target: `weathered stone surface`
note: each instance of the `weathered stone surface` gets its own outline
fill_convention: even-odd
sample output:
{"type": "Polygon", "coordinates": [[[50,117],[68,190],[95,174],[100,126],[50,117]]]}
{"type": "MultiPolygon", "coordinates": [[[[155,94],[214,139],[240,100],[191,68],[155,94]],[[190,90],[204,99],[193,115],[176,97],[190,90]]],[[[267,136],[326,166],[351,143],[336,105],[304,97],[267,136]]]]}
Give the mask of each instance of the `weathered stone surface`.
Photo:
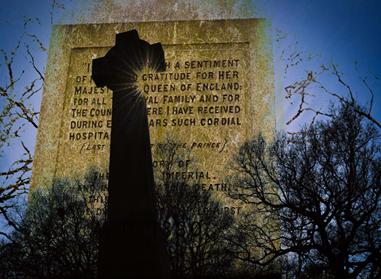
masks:
{"type": "Polygon", "coordinates": [[[268,23],[262,19],[238,19],[231,20],[124,23],[120,24],[68,25],[54,26],[51,41],[34,162],[32,177],[32,187],[40,187],[55,176],[69,176],[74,173],[83,173],[91,166],[98,166],[104,168],[106,173],[109,164],[111,105],[112,92],[106,88],[96,88],[91,78],[91,59],[103,56],[113,46],[116,33],[137,29],[142,40],[162,43],[168,66],[163,76],[152,76],[152,80],[138,72],[138,83],[142,90],[149,109],[149,124],[152,148],[169,133],[178,135],[185,147],[191,147],[199,161],[207,179],[213,183],[221,182],[220,173],[236,148],[245,140],[251,137],[255,129],[270,133],[275,127],[275,103],[272,49],[268,23]]]}

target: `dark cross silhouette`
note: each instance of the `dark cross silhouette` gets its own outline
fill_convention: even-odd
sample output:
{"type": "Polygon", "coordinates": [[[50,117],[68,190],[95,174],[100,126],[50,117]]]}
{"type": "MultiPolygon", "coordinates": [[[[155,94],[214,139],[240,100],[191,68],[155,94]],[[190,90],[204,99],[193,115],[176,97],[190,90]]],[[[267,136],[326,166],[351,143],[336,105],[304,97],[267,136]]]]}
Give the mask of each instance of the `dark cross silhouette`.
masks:
{"type": "Polygon", "coordinates": [[[92,67],[92,77],[97,86],[106,86],[113,90],[109,180],[108,219],[101,231],[98,271],[98,278],[164,278],[169,276],[169,265],[166,255],[165,241],[157,221],[157,214],[155,202],[154,184],[150,142],[146,106],[143,94],[137,87],[137,78],[140,72],[145,71],[148,67],[157,73],[165,70],[164,52],[160,43],[151,45],[145,41],[140,40],[136,30],[127,32],[116,35],[116,43],[103,58],[94,59],[92,67]]]}

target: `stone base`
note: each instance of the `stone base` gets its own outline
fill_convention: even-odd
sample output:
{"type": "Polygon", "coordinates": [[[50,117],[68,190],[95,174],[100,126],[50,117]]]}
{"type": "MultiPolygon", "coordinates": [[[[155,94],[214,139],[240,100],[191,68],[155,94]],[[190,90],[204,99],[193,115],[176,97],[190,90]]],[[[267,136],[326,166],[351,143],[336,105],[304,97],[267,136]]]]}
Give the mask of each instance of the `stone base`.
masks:
{"type": "Polygon", "coordinates": [[[169,262],[166,250],[166,242],[161,229],[156,220],[152,219],[147,220],[137,219],[122,221],[108,221],[101,230],[101,241],[99,251],[99,255],[98,278],[170,278],[170,273],[169,262]]]}

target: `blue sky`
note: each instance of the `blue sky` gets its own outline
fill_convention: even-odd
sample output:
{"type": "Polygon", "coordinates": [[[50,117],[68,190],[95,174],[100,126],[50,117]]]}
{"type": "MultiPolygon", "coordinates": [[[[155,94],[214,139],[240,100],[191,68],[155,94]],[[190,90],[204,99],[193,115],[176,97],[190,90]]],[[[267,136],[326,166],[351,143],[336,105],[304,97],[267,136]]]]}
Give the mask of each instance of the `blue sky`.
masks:
{"type": "MultiPolygon", "coordinates": [[[[254,2],[257,9],[255,13],[271,19],[274,31],[279,30],[288,36],[279,44],[274,40],[276,61],[283,50],[305,51],[304,58],[310,54],[314,57],[311,61],[304,60],[296,66],[284,73],[285,63],[281,61],[277,70],[280,71],[281,85],[278,89],[280,94],[284,93],[283,87],[289,85],[305,76],[307,71],[316,71],[320,66],[333,64],[338,65],[338,69],[342,74],[343,80],[351,85],[356,97],[364,104],[370,100],[370,94],[358,76],[367,77],[367,81],[375,93],[375,100],[373,112],[375,118],[381,121],[381,82],[372,76],[381,77],[381,1],[367,0],[271,0],[267,1],[263,0],[254,2]],[[355,72],[355,60],[359,70],[355,72]]],[[[46,62],[46,51],[41,48],[41,42],[44,48],[48,48],[51,26],[51,22],[71,23],[100,22],[105,18],[113,18],[104,10],[100,9],[100,14],[95,18],[82,16],[88,11],[95,11],[94,6],[102,1],[55,1],[57,5],[52,9],[53,0],[34,1],[18,0],[0,2],[1,34],[0,48],[10,53],[20,39],[22,42],[15,57],[14,68],[14,76],[20,76],[22,69],[26,71],[18,85],[15,89],[15,93],[21,92],[26,85],[37,76],[25,54],[25,43],[30,44],[30,49],[34,53],[36,65],[39,69],[44,69],[46,62]],[[27,25],[28,35],[22,35],[24,22],[22,17],[31,18],[27,25]],[[40,41],[36,41],[33,35],[37,36],[40,41]],[[60,8],[61,3],[65,9],[60,8]]],[[[0,161],[0,171],[5,170],[8,165],[23,154],[17,138],[13,147],[6,149],[0,161]]],[[[322,84],[331,90],[340,94],[346,94],[345,88],[337,82],[337,78],[329,71],[319,77],[322,84]]],[[[313,87],[310,92],[316,96],[310,103],[315,108],[327,107],[333,99],[323,93],[318,87],[313,87]]],[[[278,94],[277,103],[283,103],[285,110],[285,115],[277,115],[284,124],[295,112],[298,99],[294,100],[293,105],[278,94]]],[[[27,126],[23,136],[29,147],[33,151],[36,134],[35,129],[27,126]]],[[[307,113],[305,117],[301,118],[287,129],[296,130],[305,122],[310,120],[312,115],[307,113]]],[[[0,70],[0,86],[4,86],[6,82],[7,70],[2,66],[0,70]]],[[[42,95],[36,95],[29,103],[38,110],[42,95]]],[[[114,0],[127,10],[132,2],[126,1],[114,0]]],[[[222,1],[208,0],[217,6],[222,1]]],[[[175,14],[178,12],[174,6],[171,13],[175,14]]],[[[189,2],[198,4],[201,0],[194,0],[189,2]]],[[[103,1],[106,6],[113,1],[103,1]]],[[[5,62],[0,55],[0,63],[5,62]]]]}
{"type": "MultiPolygon", "coordinates": [[[[343,73],[343,80],[351,83],[358,97],[363,103],[370,98],[368,93],[359,84],[358,76],[368,76],[367,80],[372,86],[376,95],[375,105],[381,106],[381,102],[379,94],[380,84],[370,77],[372,73],[381,78],[381,59],[381,2],[372,0],[318,0],[303,1],[297,0],[261,0],[253,2],[255,6],[255,14],[261,17],[271,18],[274,30],[281,30],[283,34],[288,34],[287,38],[281,46],[275,42],[276,56],[280,56],[280,51],[296,44],[296,51],[303,51],[319,56],[306,63],[304,62],[283,75],[284,63],[279,67],[283,74],[281,87],[285,87],[294,81],[300,79],[306,70],[316,70],[322,65],[339,64],[338,70],[343,73]],[[355,62],[357,60],[359,72],[355,71],[355,62]]],[[[140,1],[85,1],[55,1],[56,5],[52,10],[52,0],[34,1],[17,0],[0,3],[0,15],[3,21],[1,31],[7,39],[1,41],[1,48],[9,49],[15,45],[23,23],[21,16],[32,18],[33,22],[28,23],[29,32],[38,36],[46,49],[48,48],[51,22],[70,24],[108,21],[129,20],[128,18],[113,18],[107,9],[98,9],[96,16],[87,16],[103,4],[107,7],[111,3],[116,3],[126,10],[131,7],[131,3],[140,1]],[[42,24],[37,24],[37,17],[42,24]],[[9,22],[4,24],[4,20],[9,22]]],[[[324,78],[324,84],[337,91],[343,92],[333,77],[326,74],[324,78]]],[[[43,68],[46,61],[46,52],[36,52],[38,65],[43,68]]],[[[289,119],[294,112],[295,106],[293,109],[286,100],[283,104],[286,112],[285,118],[289,119]]],[[[323,103],[327,102],[327,97],[318,93],[315,98],[321,97],[323,103]]],[[[225,1],[209,0],[209,2],[216,6],[225,1]]],[[[37,97],[33,105],[38,107],[39,101],[37,97]]],[[[35,41],[33,49],[38,50],[39,46],[35,41]]],[[[199,0],[187,1],[196,4],[199,0]]],[[[158,20],[157,16],[152,16],[152,20],[158,20]]],[[[241,1],[235,1],[239,7],[241,1]]],[[[285,90],[279,88],[280,94],[285,90]]],[[[177,14],[174,7],[172,13],[177,14]]],[[[176,2],[188,2],[186,1],[172,1],[176,2]]],[[[151,2],[145,0],[139,2],[151,2]]],[[[315,88],[314,92],[319,93],[315,88]]],[[[381,115],[377,118],[381,119],[381,115]]]]}
{"type": "Polygon", "coordinates": [[[323,55],[325,59],[332,59],[344,67],[351,67],[354,61],[360,62],[379,70],[381,61],[381,17],[379,16],[381,11],[381,2],[369,0],[365,1],[352,0],[340,1],[329,1],[325,0],[317,1],[296,1],[286,0],[275,6],[269,8],[274,10],[274,25],[286,32],[295,32],[299,33],[302,39],[301,44],[309,48],[316,48],[317,52],[323,55]]]}

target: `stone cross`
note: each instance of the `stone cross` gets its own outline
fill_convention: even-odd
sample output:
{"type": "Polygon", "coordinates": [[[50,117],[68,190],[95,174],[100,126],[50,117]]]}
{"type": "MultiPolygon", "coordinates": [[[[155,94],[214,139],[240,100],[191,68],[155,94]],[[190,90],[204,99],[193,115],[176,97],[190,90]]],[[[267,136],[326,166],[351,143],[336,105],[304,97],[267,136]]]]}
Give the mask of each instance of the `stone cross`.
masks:
{"type": "Polygon", "coordinates": [[[151,151],[146,106],[143,94],[137,86],[137,80],[140,72],[150,69],[151,71],[160,72],[165,70],[164,52],[160,43],[151,45],[145,41],[140,40],[136,29],[116,35],[116,43],[103,58],[93,59],[92,78],[98,87],[106,86],[113,91],[109,181],[109,191],[107,221],[101,232],[101,237],[99,255],[98,278],[165,278],[169,276],[169,266],[166,254],[165,241],[157,221],[151,151]]]}

